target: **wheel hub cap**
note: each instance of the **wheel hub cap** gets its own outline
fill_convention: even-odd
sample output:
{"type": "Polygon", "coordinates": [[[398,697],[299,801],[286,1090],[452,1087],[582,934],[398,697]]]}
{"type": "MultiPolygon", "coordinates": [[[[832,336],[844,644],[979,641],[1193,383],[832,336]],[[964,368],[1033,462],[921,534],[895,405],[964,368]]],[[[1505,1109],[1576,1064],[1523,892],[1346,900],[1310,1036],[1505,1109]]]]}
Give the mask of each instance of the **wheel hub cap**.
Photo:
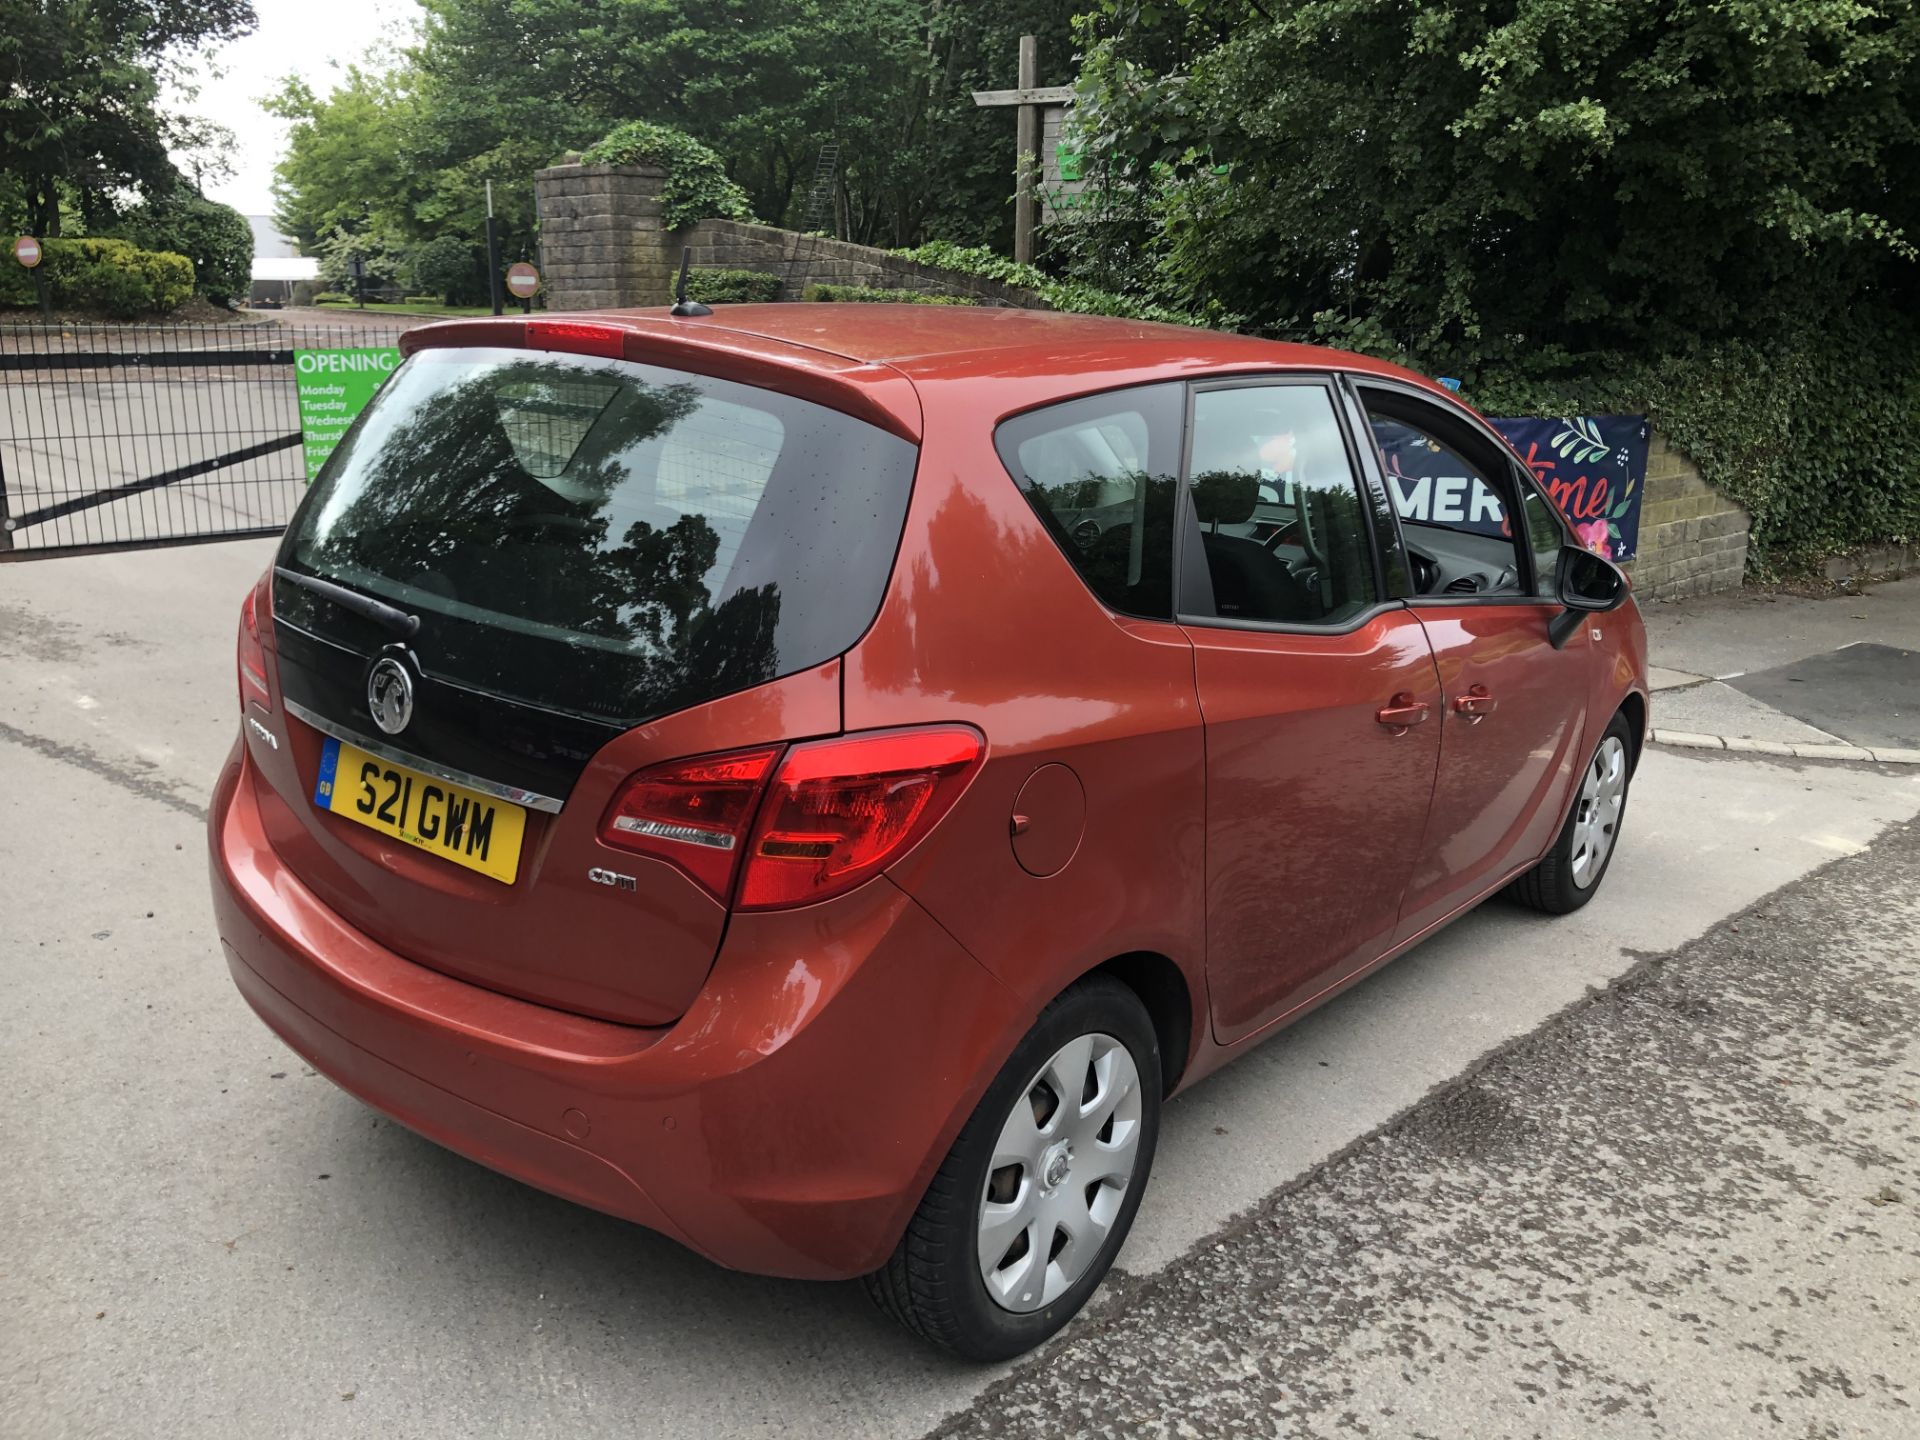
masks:
{"type": "Polygon", "coordinates": [[[1047,1191],[1056,1190],[1068,1177],[1071,1170],[1072,1151],[1070,1141],[1063,1141],[1048,1149],[1043,1162],[1042,1182],[1047,1191]]]}
{"type": "Polygon", "coordinates": [[[1142,1117],[1141,1080],[1130,1050],[1112,1036],[1096,1033],[1071,1039],[1040,1069],[1017,1098],[1002,1125],[979,1202],[976,1239],[977,1264],[989,1295],[1002,1309],[1025,1314],[1053,1303],[1087,1273],[1103,1253],[1135,1174],[1142,1117]]]}
{"type": "Polygon", "coordinates": [[[1616,735],[1605,738],[1583,776],[1580,793],[1575,806],[1571,872],[1575,886],[1586,890],[1597,880],[1615,843],[1627,793],[1627,755],[1625,745],[1616,735]]]}

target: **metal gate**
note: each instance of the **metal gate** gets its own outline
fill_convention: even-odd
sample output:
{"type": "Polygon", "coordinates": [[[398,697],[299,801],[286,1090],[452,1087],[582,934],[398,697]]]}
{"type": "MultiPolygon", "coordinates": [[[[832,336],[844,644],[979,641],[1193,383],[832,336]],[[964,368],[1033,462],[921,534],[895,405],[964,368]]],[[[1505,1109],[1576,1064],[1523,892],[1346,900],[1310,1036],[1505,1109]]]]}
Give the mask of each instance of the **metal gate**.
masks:
{"type": "Polygon", "coordinates": [[[0,326],[0,561],[274,534],[285,526],[304,489],[305,469],[294,369],[295,350],[395,345],[399,330],[368,326],[311,327],[237,323],[224,325],[0,326]]]}

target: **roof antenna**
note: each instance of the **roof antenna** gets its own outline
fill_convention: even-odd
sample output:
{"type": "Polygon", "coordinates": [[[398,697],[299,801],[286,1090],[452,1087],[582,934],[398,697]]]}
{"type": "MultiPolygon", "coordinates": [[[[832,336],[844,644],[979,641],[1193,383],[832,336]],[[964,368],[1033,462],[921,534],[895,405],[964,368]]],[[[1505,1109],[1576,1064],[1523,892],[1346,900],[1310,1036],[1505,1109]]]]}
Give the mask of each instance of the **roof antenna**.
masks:
{"type": "Polygon", "coordinates": [[[696,300],[689,299],[687,292],[691,247],[683,247],[682,259],[676,289],[676,298],[669,314],[678,317],[695,317],[711,315],[712,311],[710,307],[696,300]]]}

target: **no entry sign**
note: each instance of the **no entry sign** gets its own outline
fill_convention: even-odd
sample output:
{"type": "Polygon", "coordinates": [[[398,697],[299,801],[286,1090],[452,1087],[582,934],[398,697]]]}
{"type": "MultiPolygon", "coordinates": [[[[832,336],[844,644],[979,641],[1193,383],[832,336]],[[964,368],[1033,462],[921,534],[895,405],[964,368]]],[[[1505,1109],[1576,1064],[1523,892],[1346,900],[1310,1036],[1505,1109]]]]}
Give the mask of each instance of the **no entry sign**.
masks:
{"type": "Polygon", "coordinates": [[[42,247],[38,239],[30,235],[21,235],[13,242],[12,251],[15,259],[23,266],[30,269],[39,266],[43,257],[42,247]]]}
{"type": "Polygon", "coordinates": [[[538,291],[540,284],[539,272],[531,263],[517,262],[508,268],[505,279],[507,289],[516,298],[529,299],[538,291]]]}

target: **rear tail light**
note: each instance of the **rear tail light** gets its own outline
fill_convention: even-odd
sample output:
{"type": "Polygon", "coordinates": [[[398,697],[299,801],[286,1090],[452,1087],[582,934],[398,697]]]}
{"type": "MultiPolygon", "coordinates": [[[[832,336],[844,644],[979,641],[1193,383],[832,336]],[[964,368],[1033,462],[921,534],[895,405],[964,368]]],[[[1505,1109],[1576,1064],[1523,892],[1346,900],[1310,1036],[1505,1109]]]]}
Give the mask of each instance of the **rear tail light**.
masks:
{"type": "Polygon", "coordinates": [[[269,569],[249,592],[242,604],[237,644],[238,683],[242,709],[250,701],[268,707],[271,698],[267,675],[266,657],[261,635],[263,625],[272,623],[271,574],[269,569]]]}
{"type": "Polygon", "coordinates": [[[615,797],[601,821],[600,838],[606,844],[659,857],[677,866],[724,903],[728,898],[755,809],[779,750],[775,747],[666,763],[633,775],[615,797]]]}
{"type": "Polygon", "coordinates": [[[886,868],[932,830],[963,793],[984,756],[984,743],[978,732],[962,726],[936,726],[849,736],[795,745],[786,751],[760,749],[674,762],[635,774],[617,796],[601,822],[600,837],[607,844],[655,856],[676,865],[724,902],[731,895],[738,910],[766,910],[809,904],[847,892],[886,868]]]}

